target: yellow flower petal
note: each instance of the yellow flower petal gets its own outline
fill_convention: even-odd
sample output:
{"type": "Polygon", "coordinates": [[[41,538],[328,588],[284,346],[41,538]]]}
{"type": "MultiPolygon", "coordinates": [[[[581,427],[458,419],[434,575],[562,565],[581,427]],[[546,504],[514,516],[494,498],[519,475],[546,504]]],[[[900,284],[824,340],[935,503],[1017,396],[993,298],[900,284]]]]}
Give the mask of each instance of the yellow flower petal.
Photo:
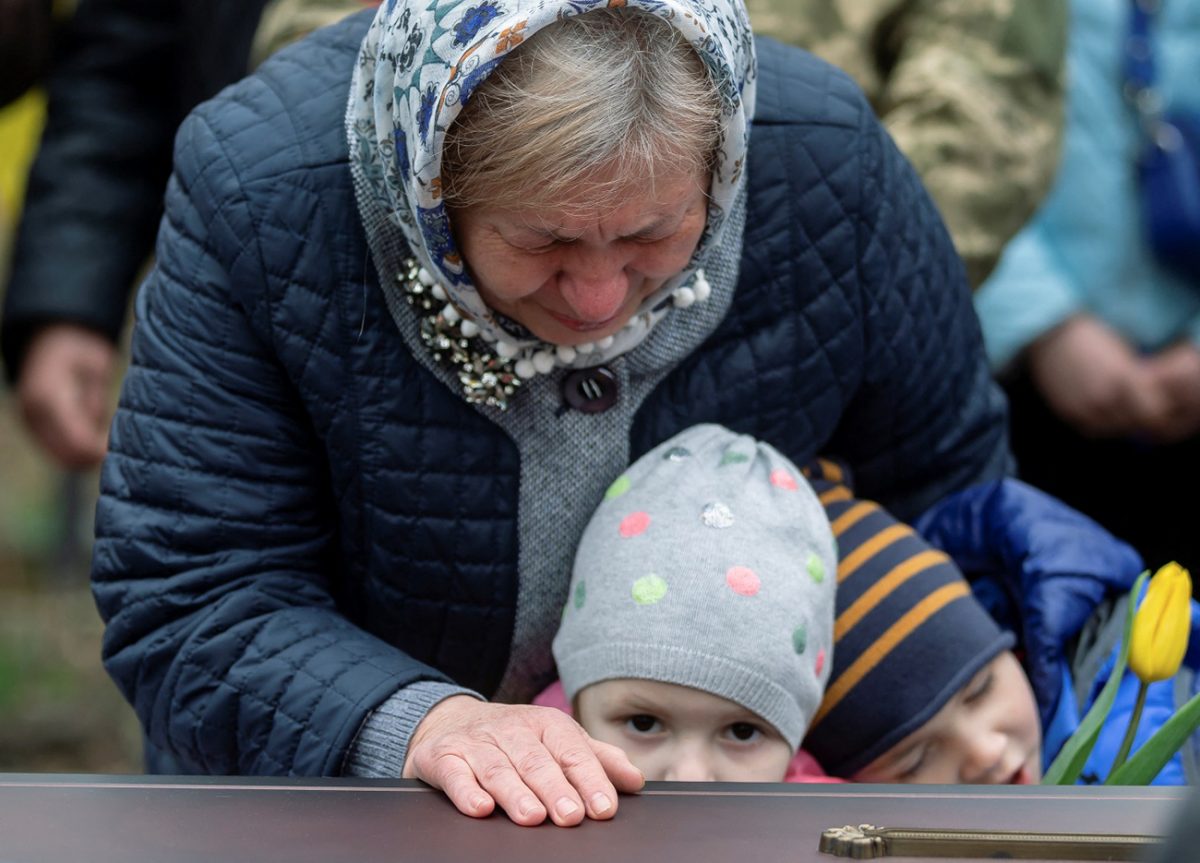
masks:
{"type": "Polygon", "coordinates": [[[1187,648],[1191,618],[1191,580],[1187,570],[1173,562],[1161,568],[1150,581],[1143,601],[1135,616],[1130,643],[1129,666],[1142,682],[1149,683],[1170,678],[1177,672],[1187,648]]]}

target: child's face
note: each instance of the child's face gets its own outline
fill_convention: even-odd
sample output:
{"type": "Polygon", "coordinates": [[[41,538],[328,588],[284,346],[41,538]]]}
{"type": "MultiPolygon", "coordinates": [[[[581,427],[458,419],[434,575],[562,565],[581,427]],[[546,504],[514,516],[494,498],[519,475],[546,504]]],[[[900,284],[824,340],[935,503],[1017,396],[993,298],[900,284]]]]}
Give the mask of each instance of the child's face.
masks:
{"type": "Polygon", "coordinates": [[[653,681],[619,679],[595,683],[581,690],[575,700],[575,716],[593,738],[619,746],[649,780],[696,781],[782,781],[792,756],[791,748],[772,726],[738,704],[694,688],[653,681]]]}
{"type": "Polygon", "coordinates": [[[856,781],[889,783],[898,782],[952,784],[1035,784],[1041,780],[1041,732],[1034,696],[1021,666],[1010,651],[1004,651],[978,672],[973,679],[948,701],[930,720],[853,777],[856,781]]]}

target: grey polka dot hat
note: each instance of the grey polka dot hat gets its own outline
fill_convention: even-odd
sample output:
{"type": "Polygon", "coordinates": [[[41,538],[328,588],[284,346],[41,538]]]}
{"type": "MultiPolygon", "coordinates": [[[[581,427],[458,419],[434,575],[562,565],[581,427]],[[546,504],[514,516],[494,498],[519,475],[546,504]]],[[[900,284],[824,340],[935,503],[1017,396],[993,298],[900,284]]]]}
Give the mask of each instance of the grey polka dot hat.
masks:
{"type": "Polygon", "coordinates": [[[820,701],[830,671],[837,561],[834,540],[823,507],[799,469],[771,446],[713,424],[688,429],[649,452],[613,482],[585,531],[576,555],[569,597],[553,649],[567,699],[594,682],[623,678],[654,680],[692,687],[740,704],[773,726],[795,751],[820,701]]]}

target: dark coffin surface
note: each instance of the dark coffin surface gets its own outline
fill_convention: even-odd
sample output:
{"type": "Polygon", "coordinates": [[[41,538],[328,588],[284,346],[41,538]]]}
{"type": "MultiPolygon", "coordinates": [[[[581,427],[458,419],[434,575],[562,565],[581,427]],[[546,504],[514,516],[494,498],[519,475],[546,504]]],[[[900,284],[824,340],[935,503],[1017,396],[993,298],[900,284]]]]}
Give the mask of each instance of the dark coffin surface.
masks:
{"type": "Polygon", "coordinates": [[[1165,833],[1187,789],[806,785],[652,784],[639,796],[622,798],[617,819],[572,829],[516,827],[500,816],[476,821],[457,814],[443,796],[417,783],[120,777],[77,777],[0,775],[0,863],[194,863],[214,861],[248,863],[395,863],[402,861],[552,861],[556,863],[609,863],[640,860],[727,863],[734,861],[833,861],[816,850],[820,833],[828,827],[862,823],[896,827],[941,827],[1108,833],[1165,833]]]}

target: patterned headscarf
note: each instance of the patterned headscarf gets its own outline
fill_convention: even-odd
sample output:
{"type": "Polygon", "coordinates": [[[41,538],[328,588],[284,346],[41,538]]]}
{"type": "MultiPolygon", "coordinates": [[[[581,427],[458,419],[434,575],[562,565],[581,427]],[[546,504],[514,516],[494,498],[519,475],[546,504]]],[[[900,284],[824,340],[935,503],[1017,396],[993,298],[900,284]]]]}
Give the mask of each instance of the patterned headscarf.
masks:
{"type": "MultiPolygon", "coordinates": [[[[689,265],[644,302],[638,313],[657,308],[675,289],[687,283],[720,237],[726,215],[742,183],[744,159],[754,107],[756,70],[752,36],[743,0],[385,0],[363,43],[352,83],[347,118],[351,157],[361,194],[370,194],[402,233],[418,263],[442,283],[452,302],[490,336],[526,346],[537,342],[503,328],[475,290],[454,240],[440,191],[442,148],[446,132],[475,88],[517,46],[553,22],[602,8],[623,7],[644,10],[669,22],[683,34],[704,62],[721,97],[722,127],[711,187],[708,220],[701,240],[689,265]]],[[[634,346],[617,343],[604,353],[591,355],[600,362],[634,346]]]]}

